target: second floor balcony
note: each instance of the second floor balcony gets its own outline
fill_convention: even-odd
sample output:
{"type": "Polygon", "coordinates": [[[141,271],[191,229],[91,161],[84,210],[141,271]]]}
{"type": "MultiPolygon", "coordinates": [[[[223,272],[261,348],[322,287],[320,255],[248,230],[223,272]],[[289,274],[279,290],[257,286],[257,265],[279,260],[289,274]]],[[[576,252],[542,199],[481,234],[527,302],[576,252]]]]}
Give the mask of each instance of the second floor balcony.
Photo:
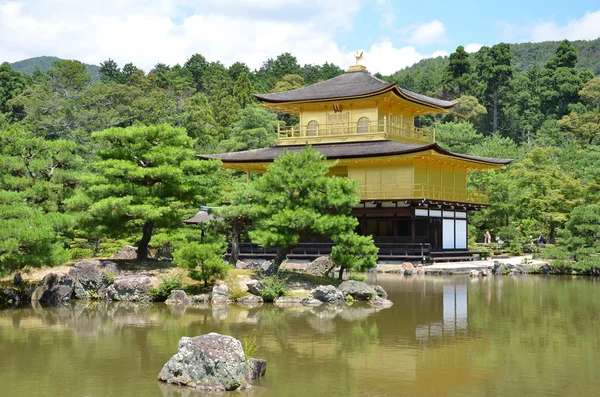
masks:
{"type": "Polygon", "coordinates": [[[409,143],[419,143],[426,144],[435,142],[435,130],[411,126],[406,124],[390,122],[384,117],[383,122],[354,123],[332,124],[309,124],[304,126],[282,127],[278,127],[277,136],[278,136],[277,145],[292,145],[326,143],[335,143],[369,141],[380,140],[391,140],[409,143]]]}
{"type": "Polygon", "coordinates": [[[472,189],[468,189],[426,184],[402,185],[392,184],[380,185],[360,184],[358,186],[361,200],[390,200],[423,199],[439,201],[485,205],[490,205],[489,195],[485,192],[472,189]]]}

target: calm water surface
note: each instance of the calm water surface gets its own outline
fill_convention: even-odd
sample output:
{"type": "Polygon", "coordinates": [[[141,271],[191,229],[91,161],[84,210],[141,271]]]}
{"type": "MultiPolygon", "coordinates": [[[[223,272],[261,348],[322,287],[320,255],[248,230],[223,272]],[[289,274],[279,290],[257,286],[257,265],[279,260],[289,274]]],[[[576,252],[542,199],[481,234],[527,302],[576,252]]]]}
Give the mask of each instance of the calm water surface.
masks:
{"type": "Polygon", "coordinates": [[[224,311],[189,307],[184,311],[175,311],[163,304],[138,305],[113,303],[77,302],[66,307],[21,309],[0,312],[0,396],[169,396],[203,396],[199,393],[161,384],[155,379],[163,365],[176,351],[179,338],[215,332],[241,337],[247,334],[256,334],[259,347],[256,356],[268,360],[268,374],[248,393],[237,396],[516,396],[600,396],[600,284],[599,280],[533,276],[472,279],[464,277],[380,276],[377,281],[385,288],[394,304],[393,308],[377,311],[364,304],[338,309],[332,307],[283,309],[268,305],[253,309],[231,306],[224,311]]]}

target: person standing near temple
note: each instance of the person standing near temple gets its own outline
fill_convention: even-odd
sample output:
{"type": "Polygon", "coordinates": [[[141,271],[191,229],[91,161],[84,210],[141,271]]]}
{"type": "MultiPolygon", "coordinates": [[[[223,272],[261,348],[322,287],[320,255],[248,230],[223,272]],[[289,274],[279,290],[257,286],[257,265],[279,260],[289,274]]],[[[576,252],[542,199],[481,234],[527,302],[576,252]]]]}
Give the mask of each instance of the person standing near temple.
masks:
{"type": "Polygon", "coordinates": [[[538,238],[538,245],[540,246],[544,246],[546,244],[545,237],[544,238],[543,234],[539,234],[541,235],[538,238]]]}
{"type": "Polygon", "coordinates": [[[484,235],[484,244],[489,244],[491,241],[491,235],[489,231],[487,229],[484,235]]]}

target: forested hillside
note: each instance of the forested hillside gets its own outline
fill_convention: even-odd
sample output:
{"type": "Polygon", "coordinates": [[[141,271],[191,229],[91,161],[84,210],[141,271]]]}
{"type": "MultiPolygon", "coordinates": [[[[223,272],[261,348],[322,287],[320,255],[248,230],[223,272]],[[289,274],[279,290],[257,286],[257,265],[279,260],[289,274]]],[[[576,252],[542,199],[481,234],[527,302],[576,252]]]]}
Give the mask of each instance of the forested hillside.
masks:
{"type": "MultiPolygon", "coordinates": [[[[402,86],[408,89],[413,89],[419,92],[433,94],[440,90],[442,83],[443,70],[448,66],[449,57],[435,57],[437,58],[424,59],[417,63],[393,74],[385,79],[397,82],[402,86]]],[[[508,44],[514,56],[510,61],[516,72],[525,72],[535,68],[542,69],[556,51],[560,42],[543,42],[539,43],[508,44]]],[[[600,75],[600,38],[589,41],[575,41],[571,42],[578,54],[578,61],[575,69],[589,69],[595,76],[600,75]]],[[[477,64],[477,53],[471,53],[468,57],[472,64],[477,64]]]]}
{"type": "MultiPolygon", "coordinates": [[[[77,61],[56,60],[47,73],[37,72],[30,76],[15,70],[7,63],[0,65],[0,219],[0,272],[21,267],[26,259],[30,264],[61,263],[65,258],[106,254],[125,243],[158,247],[188,238],[180,220],[192,215],[200,204],[220,204],[226,191],[240,182],[239,176],[220,169],[214,164],[193,160],[192,153],[225,152],[266,147],[274,144],[277,124],[297,125],[298,118],[259,107],[251,94],[294,89],[337,76],[344,70],[332,64],[300,66],[293,54],[286,53],[264,62],[261,68],[253,71],[241,61],[227,67],[195,53],[182,65],[158,64],[147,73],[131,63],[121,66],[109,59],[99,66],[100,81],[94,83],[84,64],[77,61]],[[158,195],[153,185],[164,189],[158,195]]],[[[585,61],[572,43],[565,41],[554,45],[548,57],[545,50],[499,44],[468,55],[461,46],[446,59],[426,60],[389,78],[407,89],[458,102],[452,112],[442,117],[427,117],[418,122],[436,129],[437,143],[453,151],[481,156],[511,158],[516,161],[503,170],[472,175],[470,186],[489,192],[493,206],[471,215],[471,237],[481,239],[486,229],[501,237],[515,253],[531,248],[531,239],[542,233],[562,247],[552,254],[565,260],[564,267],[597,268],[600,249],[600,117],[600,79],[587,66],[595,67],[589,56],[599,41],[587,42],[585,61]],[[516,60],[515,51],[534,55],[516,60]]]]}
{"type": "MultiPolygon", "coordinates": [[[[60,58],[52,56],[41,56],[18,61],[10,64],[13,69],[28,75],[33,75],[37,69],[38,70],[43,73],[47,73],[52,67],[53,62],[61,60],[60,58]]],[[[97,81],[100,79],[99,70],[99,66],[95,65],[85,64],[87,73],[91,74],[91,81],[97,81]]]]}

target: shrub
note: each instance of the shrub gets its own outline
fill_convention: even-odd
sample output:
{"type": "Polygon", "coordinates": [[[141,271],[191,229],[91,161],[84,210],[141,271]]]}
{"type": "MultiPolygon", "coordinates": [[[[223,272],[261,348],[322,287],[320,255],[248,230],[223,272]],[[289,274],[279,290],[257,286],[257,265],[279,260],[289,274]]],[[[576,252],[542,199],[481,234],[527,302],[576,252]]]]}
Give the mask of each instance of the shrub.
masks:
{"type": "Polygon", "coordinates": [[[274,301],[278,297],[285,295],[285,285],[287,278],[277,274],[264,278],[261,282],[265,288],[261,291],[261,295],[265,301],[270,302],[274,301]]]}
{"type": "Polygon", "coordinates": [[[230,266],[224,262],[222,256],[223,248],[221,244],[186,244],[178,247],[174,254],[174,258],[173,262],[179,266],[188,269],[189,274],[192,279],[204,281],[204,285],[208,286],[209,281],[226,277],[228,271],[230,266]]]}
{"type": "Polygon", "coordinates": [[[169,298],[170,295],[173,290],[178,290],[182,289],[182,285],[180,277],[168,277],[163,279],[157,287],[153,287],[149,289],[149,292],[152,297],[154,301],[164,301],[169,298]]]}

